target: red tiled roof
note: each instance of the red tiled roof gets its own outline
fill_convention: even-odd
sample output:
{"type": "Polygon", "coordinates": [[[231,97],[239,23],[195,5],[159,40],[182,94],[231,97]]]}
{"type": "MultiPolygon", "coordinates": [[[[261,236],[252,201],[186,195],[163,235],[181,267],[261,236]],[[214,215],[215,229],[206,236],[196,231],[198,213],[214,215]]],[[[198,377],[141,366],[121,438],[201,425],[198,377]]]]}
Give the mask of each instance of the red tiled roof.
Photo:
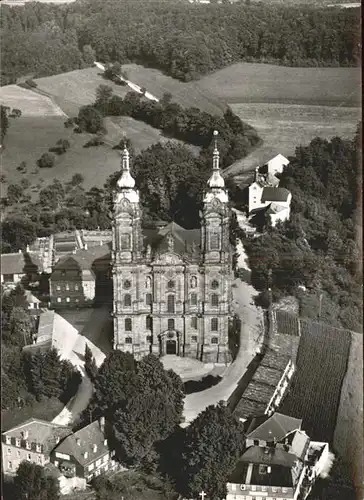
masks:
{"type": "Polygon", "coordinates": [[[301,429],[302,421],[303,420],[284,415],[277,412],[273,414],[273,415],[246,436],[250,439],[257,439],[265,441],[274,441],[272,440],[280,441],[288,434],[295,430],[301,429]]]}
{"type": "Polygon", "coordinates": [[[286,202],[290,193],[286,188],[274,187],[264,187],[263,190],[261,200],[262,203],[267,202],[286,202]]]}
{"type": "Polygon", "coordinates": [[[18,252],[18,253],[1,254],[1,274],[27,274],[28,271],[34,272],[36,267],[39,273],[43,271],[42,264],[37,254],[32,252],[27,253],[26,256],[22,253],[18,252]]]}

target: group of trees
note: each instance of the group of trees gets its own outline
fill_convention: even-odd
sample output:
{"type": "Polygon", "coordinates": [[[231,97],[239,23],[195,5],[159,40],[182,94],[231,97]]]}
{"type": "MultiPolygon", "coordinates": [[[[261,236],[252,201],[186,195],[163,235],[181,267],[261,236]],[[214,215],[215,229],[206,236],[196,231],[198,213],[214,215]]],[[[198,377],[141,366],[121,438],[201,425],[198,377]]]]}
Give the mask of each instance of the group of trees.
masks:
{"type": "Polygon", "coordinates": [[[227,479],[244,447],[245,439],[242,428],[228,408],[221,404],[209,407],[196,418],[186,430],[180,428],[183,406],[183,385],[180,377],[171,370],[166,371],[158,358],[149,354],[137,362],[130,354],[119,351],[113,351],[106,357],[95,378],[93,398],[84,412],[81,425],[104,414],[111,427],[109,431],[109,440],[116,452],[117,458],[123,463],[159,473],[173,482],[177,491],[189,498],[195,497],[203,488],[212,500],[225,497],[227,479]]]}
{"type": "Polygon", "coordinates": [[[2,355],[2,409],[16,408],[21,404],[44,398],[57,398],[66,403],[76,392],[81,379],[79,372],[66,360],[61,361],[56,350],[52,349],[45,353],[37,352],[33,354],[22,352],[22,347],[31,343],[36,330],[35,319],[29,312],[24,289],[20,284],[9,293],[1,294],[1,325],[2,355]]]}
{"type": "Polygon", "coordinates": [[[123,64],[131,61],[158,68],[176,78],[187,81],[235,62],[244,61],[278,62],[287,65],[305,66],[332,65],[354,65],[360,62],[360,9],[328,9],[324,7],[277,5],[266,3],[208,5],[191,5],[187,2],[144,2],[133,0],[118,2],[95,0],[91,2],[61,6],[30,3],[22,7],[3,7],[1,22],[2,37],[2,84],[14,83],[17,77],[31,73],[42,76],[64,72],[90,65],[95,59],[108,62],[117,60],[123,64]],[[143,24],[139,21],[143,12],[143,24]]]}
{"type": "Polygon", "coordinates": [[[269,229],[260,237],[252,240],[246,239],[245,244],[248,253],[253,283],[258,290],[266,290],[270,285],[275,299],[288,294],[298,295],[302,303],[307,301],[310,293],[315,294],[314,307],[305,313],[316,317],[319,311],[318,305],[318,296],[322,294],[322,307],[321,320],[356,331],[361,331],[362,319],[361,286],[361,243],[359,239],[360,213],[360,205],[361,124],[354,140],[346,140],[336,137],[329,141],[318,138],[314,139],[308,146],[297,148],[294,157],[290,158],[290,163],[281,176],[280,185],[290,190],[292,194],[291,220],[273,229],[269,229]],[[309,291],[303,294],[298,288],[299,284],[305,286],[309,291]]]}

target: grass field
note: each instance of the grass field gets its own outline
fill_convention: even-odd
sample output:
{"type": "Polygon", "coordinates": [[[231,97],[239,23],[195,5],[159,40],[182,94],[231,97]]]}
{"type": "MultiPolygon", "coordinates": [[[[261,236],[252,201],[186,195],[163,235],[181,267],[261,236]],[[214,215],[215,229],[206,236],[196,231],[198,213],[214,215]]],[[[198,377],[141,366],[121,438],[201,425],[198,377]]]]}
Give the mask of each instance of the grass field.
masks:
{"type": "Polygon", "coordinates": [[[361,68],[294,68],[267,64],[249,63],[244,63],[235,64],[204,77],[198,83],[200,87],[222,98],[229,103],[274,103],[335,106],[360,106],[361,98],[361,68]]]}
{"type": "Polygon", "coordinates": [[[347,372],[343,383],[334,437],[334,448],[349,464],[356,479],[357,484],[364,484],[363,465],[363,430],[362,426],[363,422],[363,338],[362,334],[351,332],[351,345],[347,372]]]}
{"type": "Polygon", "coordinates": [[[24,89],[16,85],[10,85],[6,86],[0,87],[0,103],[12,108],[19,108],[22,112],[22,116],[40,117],[65,116],[64,112],[49,98],[45,96],[36,93],[31,90],[24,89]]]}
{"type": "Polygon", "coordinates": [[[361,118],[361,109],[354,107],[339,107],[327,106],[269,103],[243,103],[230,105],[234,112],[242,119],[257,129],[259,135],[263,140],[263,144],[245,158],[236,162],[225,170],[226,174],[235,174],[253,169],[256,165],[261,165],[278,153],[288,156],[294,154],[295,148],[300,145],[307,145],[314,138],[318,136],[329,139],[335,136],[350,138],[354,136],[357,124],[361,118]]]}
{"type": "MultiPolygon", "coordinates": [[[[94,103],[96,88],[101,84],[111,85],[115,93],[123,97],[130,91],[129,87],[115,84],[103,78],[101,72],[98,68],[94,67],[42,78],[35,80],[39,89],[47,93],[67,114],[75,115],[81,105],[94,103]]],[[[172,100],[184,107],[196,107],[212,114],[222,114],[226,107],[223,98],[218,98],[210,92],[202,87],[196,82],[184,83],[167,76],[157,70],[147,68],[134,64],[129,64],[122,67],[128,74],[129,80],[138,85],[144,87],[156,97],[161,98],[165,92],[171,92],[172,100]]]]}
{"type": "Polygon", "coordinates": [[[297,360],[297,370],[294,376],[292,386],[280,409],[284,414],[303,419],[303,427],[312,439],[332,443],[334,434],[343,381],[347,370],[351,341],[351,332],[308,320],[300,320],[301,334],[297,360]]]}

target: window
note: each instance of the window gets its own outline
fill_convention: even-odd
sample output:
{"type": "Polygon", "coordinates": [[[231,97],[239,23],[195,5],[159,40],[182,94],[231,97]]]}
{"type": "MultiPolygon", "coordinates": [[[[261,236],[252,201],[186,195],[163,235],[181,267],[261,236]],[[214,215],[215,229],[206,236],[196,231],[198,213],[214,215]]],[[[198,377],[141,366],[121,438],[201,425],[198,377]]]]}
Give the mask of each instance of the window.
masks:
{"type": "Polygon", "coordinates": [[[149,334],[146,338],[147,343],[152,343],[152,336],[150,335],[149,334]]]}
{"type": "Polygon", "coordinates": [[[170,313],[174,313],[175,311],[175,299],[174,295],[168,295],[167,300],[167,312],[170,313]]]}
{"type": "Polygon", "coordinates": [[[217,280],[213,280],[211,283],[211,288],[215,290],[216,289],[219,287],[219,282],[217,280]]]}
{"type": "Polygon", "coordinates": [[[78,303],[79,301],[78,297],[77,299],[76,297],[75,302],[78,303]]]}
{"type": "Polygon", "coordinates": [[[288,490],[286,489],[288,488],[282,487],[282,493],[287,493],[288,490]]]}
{"type": "Polygon", "coordinates": [[[21,455],[21,453],[19,449],[17,452],[17,456],[20,457],[21,455]]]}
{"type": "Polygon", "coordinates": [[[152,281],[150,276],[149,275],[146,279],[145,286],[147,289],[151,288],[152,281]]]}
{"type": "Polygon", "coordinates": [[[16,446],[20,447],[21,446],[21,442],[19,438],[16,438],[16,444],[15,442],[16,446]]]}
{"type": "Polygon", "coordinates": [[[104,455],[103,460],[104,463],[108,461],[108,455],[104,455]]]}
{"type": "Polygon", "coordinates": [[[197,336],[191,336],[191,343],[197,343],[197,336]]]}
{"type": "Polygon", "coordinates": [[[153,322],[153,318],[151,316],[147,316],[146,319],[146,329],[148,330],[152,330],[153,322]]]}
{"type": "Polygon", "coordinates": [[[120,249],[123,250],[129,250],[131,241],[130,234],[121,234],[120,237],[120,249]]]}
{"type": "Polygon", "coordinates": [[[66,297],[66,302],[69,303],[70,301],[70,297],[66,297]]]}
{"type": "Polygon", "coordinates": [[[131,284],[130,280],[124,280],[123,284],[123,288],[126,289],[130,289],[131,285],[131,284]]]}
{"type": "Polygon", "coordinates": [[[196,329],[197,329],[198,325],[197,321],[197,317],[191,317],[191,328],[196,329]]]}
{"type": "Polygon", "coordinates": [[[132,331],[132,319],[130,318],[126,318],[124,321],[125,331],[132,331]]]}
{"type": "Polygon", "coordinates": [[[77,291],[79,290],[79,286],[76,284],[75,283],[74,290],[77,291]]]}
{"type": "Polygon", "coordinates": [[[148,306],[152,305],[152,295],[151,293],[147,293],[146,296],[146,305],[148,306]]]}
{"type": "Polygon", "coordinates": [[[70,288],[68,283],[66,283],[66,289],[68,292],[70,288]]]}
{"type": "Polygon", "coordinates": [[[216,307],[219,305],[219,296],[216,294],[212,294],[211,297],[211,306],[216,307]]]}
{"type": "Polygon", "coordinates": [[[219,234],[217,233],[211,233],[210,238],[210,250],[218,250],[219,248],[219,234]]]}
{"type": "Polygon", "coordinates": [[[30,460],[31,460],[31,454],[27,454],[27,459],[30,460]]]}
{"type": "Polygon", "coordinates": [[[128,344],[132,344],[132,337],[126,337],[125,339],[125,343],[128,344]]]}
{"type": "Polygon", "coordinates": [[[12,469],[12,462],[10,461],[8,461],[8,468],[11,469],[12,469]]]}
{"type": "Polygon", "coordinates": [[[66,275],[66,271],[64,270],[62,270],[61,275],[64,276],[66,275]]]}
{"type": "Polygon", "coordinates": [[[88,466],[88,471],[92,471],[94,469],[95,465],[96,464],[92,463],[88,466]]]}
{"type": "MultiPolygon", "coordinates": [[[[8,455],[11,455],[11,448],[8,448],[7,451],[8,455]]],[[[20,453],[19,451],[18,453],[20,453]]]]}
{"type": "Polygon", "coordinates": [[[59,285],[57,285],[56,290],[59,291],[61,290],[61,286],[59,285]]]}
{"type": "Polygon", "coordinates": [[[195,293],[191,293],[190,298],[190,304],[193,306],[197,305],[197,294],[195,293]]]}
{"type": "Polygon", "coordinates": [[[175,323],[174,319],[168,319],[168,330],[174,330],[175,328],[175,323]]]}
{"type": "Polygon", "coordinates": [[[255,446],[259,446],[259,440],[254,439],[253,442],[253,443],[255,446]]]}
{"type": "Polygon", "coordinates": [[[218,344],[218,337],[212,337],[211,340],[211,344],[218,344]]]}
{"type": "Polygon", "coordinates": [[[211,321],[211,331],[218,331],[218,318],[212,318],[211,321]]]}
{"type": "Polygon", "coordinates": [[[190,281],[191,288],[196,288],[197,284],[197,279],[194,275],[192,278],[191,276],[191,283],[190,281]]]}
{"type": "Polygon", "coordinates": [[[12,274],[5,274],[3,275],[4,277],[4,282],[8,282],[7,283],[15,281],[14,280],[14,275],[12,274]]]}
{"type": "Polygon", "coordinates": [[[61,297],[58,297],[57,300],[58,303],[62,302],[62,301],[61,297]]]}
{"type": "Polygon", "coordinates": [[[11,437],[10,436],[6,436],[6,444],[11,444],[11,437]]]}
{"type": "Polygon", "coordinates": [[[171,280],[169,280],[167,285],[168,289],[174,289],[175,287],[175,281],[171,280]]]}
{"type": "Polygon", "coordinates": [[[42,456],[38,456],[38,463],[41,464],[42,462],[42,456]]]}
{"type": "Polygon", "coordinates": [[[100,466],[101,464],[101,459],[98,459],[96,462],[96,467],[100,466]]]}
{"type": "Polygon", "coordinates": [[[125,294],[124,297],[124,307],[130,307],[131,305],[131,295],[129,294],[125,294]]]}

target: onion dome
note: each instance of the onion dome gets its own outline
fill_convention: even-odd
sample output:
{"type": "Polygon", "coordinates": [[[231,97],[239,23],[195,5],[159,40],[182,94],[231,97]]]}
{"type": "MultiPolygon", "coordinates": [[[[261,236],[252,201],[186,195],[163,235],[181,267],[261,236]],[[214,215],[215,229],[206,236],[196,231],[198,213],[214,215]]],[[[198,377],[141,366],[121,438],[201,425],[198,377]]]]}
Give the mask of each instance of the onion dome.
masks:
{"type": "Polygon", "coordinates": [[[129,161],[129,153],[126,147],[125,147],[122,154],[122,174],[118,181],[117,182],[117,186],[122,189],[133,189],[135,186],[135,179],[131,176],[130,172],[129,161]]]}

